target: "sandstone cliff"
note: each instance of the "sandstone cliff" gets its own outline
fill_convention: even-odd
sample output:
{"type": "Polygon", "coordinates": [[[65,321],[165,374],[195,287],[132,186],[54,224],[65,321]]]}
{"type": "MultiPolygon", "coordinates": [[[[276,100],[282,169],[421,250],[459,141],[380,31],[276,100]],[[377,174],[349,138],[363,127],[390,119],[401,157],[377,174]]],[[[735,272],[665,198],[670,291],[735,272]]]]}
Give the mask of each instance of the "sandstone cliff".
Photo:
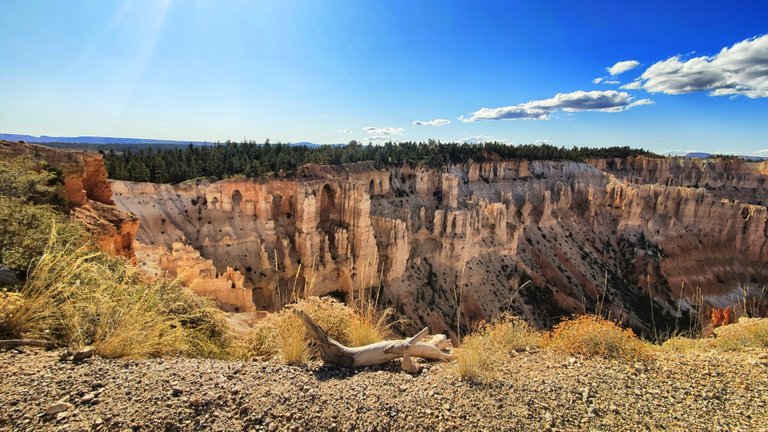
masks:
{"type": "Polygon", "coordinates": [[[759,165],[738,161],[693,162],[684,160],[639,158],[623,160],[594,160],[587,163],[540,161],[500,161],[449,166],[439,170],[405,167],[379,171],[366,164],[331,167],[305,166],[293,180],[236,180],[175,186],[113,181],[116,205],[139,216],[142,222],[136,238],[143,243],[173,249],[175,243],[188,244],[213,262],[220,276],[230,270],[242,272],[256,309],[278,309],[294,292],[338,295],[362,289],[380,289],[384,299],[420,325],[427,324],[436,332],[453,330],[459,295],[464,326],[510,310],[544,326],[569,313],[600,310],[641,329],[656,326],[684,325],[704,307],[724,307],[750,295],[761,295],[759,290],[768,280],[768,233],[763,171],[759,165]],[[727,199],[734,196],[749,198],[750,204],[727,199]]]}
{"type": "Polygon", "coordinates": [[[133,246],[134,237],[139,225],[139,220],[133,215],[115,208],[112,198],[112,192],[103,160],[100,154],[91,152],[71,150],[62,150],[38,145],[0,141],[0,155],[9,158],[27,156],[43,161],[61,171],[64,193],[72,208],[72,216],[81,221],[93,236],[95,242],[103,250],[115,255],[121,255],[135,261],[133,246]]]}

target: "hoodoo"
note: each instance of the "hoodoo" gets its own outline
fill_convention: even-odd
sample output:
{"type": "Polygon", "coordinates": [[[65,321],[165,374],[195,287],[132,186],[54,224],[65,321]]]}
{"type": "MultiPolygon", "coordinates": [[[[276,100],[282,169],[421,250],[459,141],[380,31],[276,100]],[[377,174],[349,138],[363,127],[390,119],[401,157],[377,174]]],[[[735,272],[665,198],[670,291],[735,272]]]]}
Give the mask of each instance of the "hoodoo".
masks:
{"type": "MultiPolygon", "coordinates": [[[[450,332],[455,328],[456,292],[460,292],[465,327],[509,310],[545,327],[564,315],[600,309],[641,330],[685,322],[688,313],[707,307],[722,308],[742,301],[768,282],[768,236],[764,164],[741,161],[635,157],[623,159],[592,159],[587,162],[508,160],[450,165],[439,169],[405,166],[377,170],[368,162],[339,166],[304,165],[293,179],[244,179],[174,185],[113,181],[114,200],[121,209],[135,213],[141,221],[136,240],[146,245],[178,251],[181,245],[211,261],[218,275],[242,274],[242,283],[216,285],[205,293],[238,310],[276,310],[295,292],[323,295],[373,289],[419,326],[428,326],[435,332],[450,332]],[[245,290],[232,300],[232,286],[245,290]]],[[[181,254],[173,251],[165,260],[169,263],[181,254]]]]}

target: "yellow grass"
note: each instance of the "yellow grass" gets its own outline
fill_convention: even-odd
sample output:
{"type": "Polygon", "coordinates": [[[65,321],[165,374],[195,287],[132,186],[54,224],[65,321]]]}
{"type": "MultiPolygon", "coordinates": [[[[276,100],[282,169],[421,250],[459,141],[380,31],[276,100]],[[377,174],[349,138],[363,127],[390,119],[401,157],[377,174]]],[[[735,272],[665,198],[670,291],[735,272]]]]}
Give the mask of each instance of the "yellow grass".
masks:
{"type": "Polygon", "coordinates": [[[555,326],[551,332],[544,338],[544,346],[554,351],[574,355],[583,355],[589,357],[622,358],[630,360],[640,360],[647,359],[651,351],[649,345],[640,340],[630,329],[624,329],[614,322],[594,315],[581,315],[562,322],[555,326]]]}
{"type": "Polygon", "coordinates": [[[99,356],[138,358],[171,354],[186,355],[216,355],[223,352],[228,341],[228,333],[222,316],[209,301],[197,297],[185,288],[173,283],[146,284],[134,267],[123,260],[110,258],[87,247],[57,246],[53,234],[51,242],[29,276],[27,281],[18,294],[22,300],[13,310],[5,312],[0,331],[4,337],[21,337],[48,340],[62,345],[74,347],[91,345],[99,356]]]}
{"type": "Polygon", "coordinates": [[[750,318],[742,317],[735,323],[715,329],[716,338],[708,340],[708,344],[716,349],[726,351],[738,351],[748,349],[768,348],[768,318],[750,318]]]}
{"type": "Polygon", "coordinates": [[[520,318],[509,315],[505,315],[492,323],[483,325],[464,338],[462,344],[456,351],[455,373],[462,379],[477,381],[486,381],[495,378],[499,371],[500,367],[512,352],[541,346],[541,334],[520,318]]]}

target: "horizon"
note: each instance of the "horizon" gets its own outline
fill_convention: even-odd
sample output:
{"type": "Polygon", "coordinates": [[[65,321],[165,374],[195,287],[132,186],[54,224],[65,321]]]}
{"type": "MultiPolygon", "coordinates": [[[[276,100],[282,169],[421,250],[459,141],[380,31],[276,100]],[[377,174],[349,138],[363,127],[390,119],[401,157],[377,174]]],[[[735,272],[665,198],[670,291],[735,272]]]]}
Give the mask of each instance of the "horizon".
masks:
{"type": "Polygon", "coordinates": [[[697,152],[768,156],[768,122],[764,122],[768,92],[768,30],[761,18],[768,15],[768,5],[742,1],[720,2],[701,9],[698,2],[652,2],[621,17],[607,1],[564,7],[544,2],[531,4],[391,2],[386,4],[347,2],[232,2],[220,6],[210,0],[53,3],[41,1],[11,1],[0,4],[0,130],[19,135],[107,137],[186,141],[255,141],[331,143],[441,140],[445,142],[497,141],[510,144],[545,143],[560,147],[630,146],[662,154],[697,152]]]}

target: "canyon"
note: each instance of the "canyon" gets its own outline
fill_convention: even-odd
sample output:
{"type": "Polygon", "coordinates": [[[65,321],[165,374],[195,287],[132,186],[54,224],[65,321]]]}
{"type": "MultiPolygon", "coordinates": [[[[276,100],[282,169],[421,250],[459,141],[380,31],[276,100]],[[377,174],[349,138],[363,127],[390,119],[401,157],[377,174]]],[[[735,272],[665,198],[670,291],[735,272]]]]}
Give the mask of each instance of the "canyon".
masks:
{"type": "Polygon", "coordinates": [[[235,178],[216,182],[190,181],[178,185],[111,181],[112,200],[121,211],[133,213],[139,221],[134,248],[141,264],[158,274],[180,277],[198,293],[212,298],[225,310],[233,312],[276,311],[296,297],[328,294],[343,299],[366,294],[383,306],[391,306],[418,326],[429,326],[433,332],[455,334],[458,314],[462,331],[508,311],[545,328],[573,313],[595,312],[618,319],[644,333],[690,326],[709,309],[744,308],[761,302],[768,277],[768,234],[765,184],[768,164],[732,159],[637,158],[593,159],[584,161],[494,160],[433,168],[404,166],[377,170],[370,162],[333,166],[304,165],[292,178],[251,179],[235,178]]]}

